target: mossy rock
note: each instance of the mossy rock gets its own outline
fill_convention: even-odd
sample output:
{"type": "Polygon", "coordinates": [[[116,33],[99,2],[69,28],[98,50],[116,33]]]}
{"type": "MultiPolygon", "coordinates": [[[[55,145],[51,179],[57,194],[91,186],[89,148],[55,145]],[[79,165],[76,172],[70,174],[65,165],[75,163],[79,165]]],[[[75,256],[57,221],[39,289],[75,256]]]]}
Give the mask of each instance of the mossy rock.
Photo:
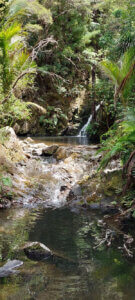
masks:
{"type": "Polygon", "coordinates": [[[44,260],[48,259],[53,255],[50,249],[43,244],[38,242],[31,242],[27,244],[23,247],[24,251],[27,257],[33,260],[44,260]]]}

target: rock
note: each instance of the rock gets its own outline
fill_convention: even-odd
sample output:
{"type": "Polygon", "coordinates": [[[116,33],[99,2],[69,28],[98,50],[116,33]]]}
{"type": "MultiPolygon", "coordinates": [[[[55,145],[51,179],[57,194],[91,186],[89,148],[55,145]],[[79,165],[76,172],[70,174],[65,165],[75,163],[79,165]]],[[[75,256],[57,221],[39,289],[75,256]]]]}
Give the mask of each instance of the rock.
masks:
{"type": "Polygon", "coordinates": [[[17,123],[16,122],[14,126],[13,127],[13,128],[16,134],[18,134],[20,131],[20,125],[17,123]]]}
{"type": "Polygon", "coordinates": [[[11,206],[11,201],[7,199],[2,199],[2,201],[0,203],[0,209],[4,209],[12,207],[11,206]]]}
{"type": "Polygon", "coordinates": [[[68,151],[67,153],[67,148],[61,146],[61,147],[58,148],[54,155],[54,157],[58,160],[63,160],[69,156],[68,151]]]}
{"type": "Polygon", "coordinates": [[[80,127],[80,123],[75,123],[77,124],[73,124],[69,125],[67,129],[65,130],[65,134],[71,136],[75,136],[78,132],[80,127]]]}
{"type": "Polygon", "coordinates": [[[24,140],[22,143],[23,148],[26,154],[28,154],[28,153],[33,155],[35,156],[39,156],[43,155],[43,151],[44,151],[49,147],[44,144],[45,143],[34,144],[34,142],[31,138],[27,138],[29,139],[24,140]],[[32,142],[30,141],[32,140],[32,142]]]}
{"type": "Polygon", "coordinates": [[[18,133],[22,134],[26,134],[29,133],[30,129],[30,125],[28,121],[25,121],[22,127],[21,128],[20,132],[18,133]]]}
{"type": "Polygon", "coordinates": [[[1,129],[0,128],[1,135],[2,133],[4,138],[5,136],[5,140],[10,140],[8,139],[13,140],[17,138],[17,137],[15,133],[14,129],[8,126],[5,127],[1,129]]]}
{"type": "Polygon", "coordinates": [[[62,187],[61,185],[60,191],[62,192],[68,189],[68,187],[63,185],[62,187]]]}
{"type": "Polygon", "coordinates": [[[44,149],[45,150],[49,147],[44,143],[38,143],[34,146],[39,149],[40,148],[44,149]]]}
{"type": "Polygon", "coordinates": [[[41,156],[43,153],[42,148],[38,148],[40,149],[33,149],[32,151],[32,155],[37,156],[41,156]]]}
{"type": "MultiPolygon", "coordinates": [[[[14,131],[11,127],[8,126],[1,129],[0,128],[0,133],[3,137],[3,139],[2,143],[5,149],[4,154],[5,158],[13,162],[11,163],[17,162],[26,158],[25,157],[22,147],[21,142],[17,137],[14,131]]],[[[0,158],[2,155],[2,153],[0,153],[0,158]]]]}
{"type": "Polygon", "coordinates": [[[45,108],[33,102],[27,102],[28,109],[29,108],[33,110],[31,111],[35,111],[38,115],[46,115],[47,111],[45,108]]]}
{"type": "Polygon", "coordinates": [[[72,192],[74,196],[81,196],[82,194],[82,190],[80,186],[80,184],[79,186],[78,184],[74,186],[71,191],[72,192]]]}
{"type": "Polygon", "coordinates": [[[39,242],[30,242],[23,247],[24,251],[28,258],[32,259],[33,260],[44,260],[49,258],[53,255],[50,249],[48,248],[43,244],[39,242]]]}
{"type": "Polygon", "coordinates": [[[22,142],[29,143],[34,143],[34,140],[32,138],[28,137],[22,142]]]}
{"type": "MultiPolygon", "coordinates": [[[[48,150],[48,146],[47,146],[43,143],[38,144],[34,145],[34,148],[32,150],[32,155],[41,156],[42,155],[46,155],[43,153],[45,153],[47,149],[49,153],[50,150],[50,153],[51,153],[51,150],[53,153],[53,149],[48,150]]],[[[48,155],[52,155],[50,154],[48,154],[48,155]]]]}
{"type": "Polygon", "coordinates": [[[101,204],[99,203],[92,203],[88,205],[90,206],[89,207],[94,210],[100,210],[101,208],[101,204]]]}
{"type": "Polygon", "coordinates": [[[60,147],[57,145],[53,145],[48,147],[44,149],[43,148],[43,152],[42,155],[49,156],[53,155],[58,149],[60,147]]]}
{"type": "Polygon", "coordinates": [[[6,277],[17,272],[17,271],[13,269],[15,269],[19,267],[23,264],[23,262],[19,260],[12,260],[14,261],[9,260],[4,266],[0,268],[0,277],[6,277]]]}

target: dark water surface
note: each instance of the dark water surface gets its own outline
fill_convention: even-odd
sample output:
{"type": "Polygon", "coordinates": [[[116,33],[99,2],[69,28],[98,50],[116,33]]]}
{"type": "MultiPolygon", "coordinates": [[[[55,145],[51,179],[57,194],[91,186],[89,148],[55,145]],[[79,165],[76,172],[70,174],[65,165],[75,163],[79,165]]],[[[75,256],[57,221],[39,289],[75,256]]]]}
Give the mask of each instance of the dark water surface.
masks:
{"type": "Polygon", "coordinates": [[[98,240],[100,230],[97,225],[97,221],[103,217],[96,213],[83,211],[77,212],[73,212],[66,208],[54,210],[50,209],[31,210],[25,209],[12,209],[0,212],[0,260],[2,266],[6,262],[8,258],[13,259],[17,258],[23,260],[24,264],[19,268],[20,272],[7,278],[0,279],[0,300],[16,300],[20,299],[41,300],[68,300],[72,299],[77,300],[112,300],[118,299],[130,300],[135,299],[135,264],[123,257],[119,249],[117,249],[117,245],[109,249],[102,247],[100,250],[94,249],[95,236],[98,240]],[[33,261],[27,258],[22,250],[17,251],[27,241],[40,241],[57,253],[61,258],[51,262],[44,261],[40,262],[33,261]]]}

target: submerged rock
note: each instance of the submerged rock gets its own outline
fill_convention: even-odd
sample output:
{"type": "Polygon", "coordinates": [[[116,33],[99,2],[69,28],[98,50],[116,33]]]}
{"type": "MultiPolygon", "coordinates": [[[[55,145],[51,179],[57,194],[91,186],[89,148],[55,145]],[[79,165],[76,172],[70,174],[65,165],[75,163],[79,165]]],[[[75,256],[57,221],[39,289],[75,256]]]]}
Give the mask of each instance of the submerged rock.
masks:
{"type": "Polygon", "coordinates": [[[23,247],[25,253],[27,257],[33,260],[45,260],[51,257],[52,255],[53,257],[53,254],[50,249],[43,244],[39,242],[30,242],[23,247]]]}
{"type": "Polygon", "coordinates": [[[10,260],[2,267],[0,267],[0,277],[6,277],[17,272],[17,270],[13,270],[19,267],[23,264],[23,262],[19,260],[10,260]]]}

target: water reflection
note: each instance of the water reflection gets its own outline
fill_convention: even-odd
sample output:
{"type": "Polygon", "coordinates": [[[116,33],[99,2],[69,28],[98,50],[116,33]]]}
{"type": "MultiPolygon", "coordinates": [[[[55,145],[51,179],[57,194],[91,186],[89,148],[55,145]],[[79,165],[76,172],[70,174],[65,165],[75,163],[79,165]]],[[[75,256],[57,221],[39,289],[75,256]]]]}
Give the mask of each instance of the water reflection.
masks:
{"type": "Polygon", "coordinates": [[[24,265],[20,269],[20,273],[4,279],[0,280],[0,300],[32,299],[63,300],[88,300],[106,300],[110,299],[125,300],[134,299],[135,289],[134,283],[135,275],[135,270],[133,262],[128,262],[121,254],[117,247],[117,245],[110,249],[103,248],[99,251],[93,248],[94,244],[94,237],[98,237],[99,231],[97,228],[97,220],[103,216],[92,213],[81,212],[77,214],[67,209],[32,210],[32,211],[22,209],[11,210],[0,213],[0,253],[1,261],[5,261],[9,258],[18,258],[24,261],[24,265]],[[39,241],[45,244],[53,250],[57,255],[61,256],[61,260],[56,260],[53,262],[36,262],[27,258],[22,251],[18,251],[22,244],[28,240],[33,241],[39,241]]]}

